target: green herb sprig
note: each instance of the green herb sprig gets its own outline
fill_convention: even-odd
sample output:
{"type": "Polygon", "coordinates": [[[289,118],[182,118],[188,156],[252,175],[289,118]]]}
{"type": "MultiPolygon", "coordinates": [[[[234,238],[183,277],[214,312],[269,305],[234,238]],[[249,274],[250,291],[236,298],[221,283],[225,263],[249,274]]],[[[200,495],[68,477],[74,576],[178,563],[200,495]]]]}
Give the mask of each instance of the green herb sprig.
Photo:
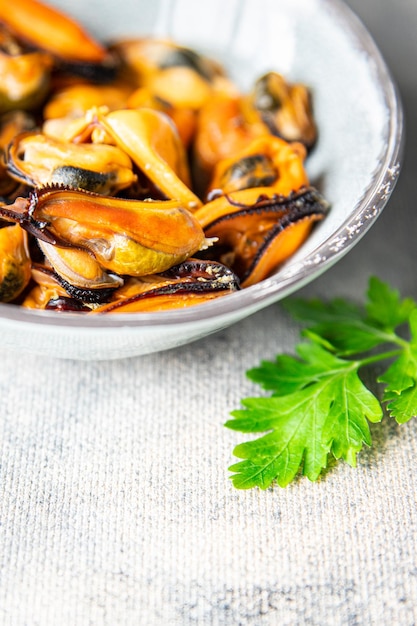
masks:
{"type": "Polygon", "coordinates": [[[369,282],[365,306],[360,306],[341,298],[332,301],[292,299],[286,301],[285,305],[295,319],[308,323],[302,333],[303,341],[296,346],[296,356],[278,355],[275,361],[262,361],[260,366],[249,370],[246,375],[264,389],[273,392],[269,397],[252,397],[241,400],[244,408],[230,412],[233,418],[225,423],[228,428],[245,433],[267,433],[259,438],[237,445],[233,454],[241,460],[231,466],[233,484],[238,489],[258,487],[265,490],[275,481],[282,487],[287,486],[300,471],[312,481],[317,480],[331,458],[343,459],[352,466],[356,466],[356,458],[364,444],[372,446],[369,424],[381,421],[384,411],[402,425],[417,414],[417,303],[410,298],[400,299],[399,293],[377,278],[372,277],[369,282]],[[379,398],[365,385],[360,376],[361,369],[383,363],[383,373],[374,378],[383,387],[379,398]]]}

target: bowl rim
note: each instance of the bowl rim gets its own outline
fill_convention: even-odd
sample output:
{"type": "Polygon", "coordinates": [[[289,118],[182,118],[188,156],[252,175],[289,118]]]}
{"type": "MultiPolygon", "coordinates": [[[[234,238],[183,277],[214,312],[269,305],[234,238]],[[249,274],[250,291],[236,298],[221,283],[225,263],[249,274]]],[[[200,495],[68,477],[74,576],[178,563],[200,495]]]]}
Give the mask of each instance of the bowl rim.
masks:
{"type": "Polygon", "coordinates": [[[323,0],[327,7],[348,26],[360,48],[372,60],[374,73],[378,80],[388,113],[385,153],[381,157],[377,173],[344,222],[301,261],[285,268],[259,283],[217,299],[189,307],[149,313],[119,313],[112,315],[81,315],[77,313],[55,312],[24,308],[15,304],[0,303],[0,323],[48,326],[49,329],[65,327],[69,330],[79,330],[86,328],[90,331],[125,327],[142,329],[146,327],[168,326],[198,323],[219,318],[243,317],[249,309],[253,312],[289,295],[311,281],[334,264],[352,248],[368,230],[385,207],[399,177],[404,153],[404,114],[399,90],[383,57],[372,36],[355,12],[341,0],[323,0]]]}

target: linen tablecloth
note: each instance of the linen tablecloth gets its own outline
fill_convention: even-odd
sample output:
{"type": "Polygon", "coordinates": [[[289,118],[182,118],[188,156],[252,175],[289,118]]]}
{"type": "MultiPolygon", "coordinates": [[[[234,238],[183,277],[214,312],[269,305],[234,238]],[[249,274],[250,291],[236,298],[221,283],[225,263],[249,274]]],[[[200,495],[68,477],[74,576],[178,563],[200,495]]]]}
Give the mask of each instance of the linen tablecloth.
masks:
{"type": "MultiPolygon", "coordinates": [[[[167,626],[198,625],[285,626],[302,625],[327,626],[392,625],[411,626],[417,622],[417,420],[400,427],[387,418],[372,427],[374,446],[361,452],[356,470],[341,462],[333,467],[315,484],[302,477],[285,489],[238,491],[232,487],[227,468],[233,461],[232,450],[243,436],[222,427],[232,410],[240,407],[240,399],[260,391],[245,376],[245,371],[279,352],[293,352],[299,329],[278,303],[220,333],[176,350],[132,359],[107,362],[78,362],[0,351],[1,438],[0,519],[0,626],[167,626]]],[[[417,209],[417,77],[417,3],[406,0],[349,0],[378,43],[400,87],[407,120],[405,164],[398,184],[382,216],[356,247],[332,269],[300,292],[304,296],[346,296],[361,301],[371,275],[379,276],[407,295],[417,298],[417,209]]]]}

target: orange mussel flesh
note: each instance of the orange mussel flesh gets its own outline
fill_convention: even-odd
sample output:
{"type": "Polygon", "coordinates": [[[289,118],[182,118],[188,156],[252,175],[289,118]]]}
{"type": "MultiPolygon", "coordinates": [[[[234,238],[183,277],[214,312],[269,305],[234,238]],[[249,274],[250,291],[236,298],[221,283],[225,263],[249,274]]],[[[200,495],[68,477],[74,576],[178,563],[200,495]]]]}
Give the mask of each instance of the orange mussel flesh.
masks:
{"type": "Polygon", "coordinates": [[[264,279],[295,252],[308,236],[314,223],[323,219],[328,212],[328,204],[320,193],[313,187],[303,188],[286,196],[274,194],[267,187],[242,190],[229,195],[222,196],[208,203],[194,214],[202,224],[207,237],[218,238],[210,250],[210,257],[226,264],[238,275],[242,287],[247,287],[264,279]]]}

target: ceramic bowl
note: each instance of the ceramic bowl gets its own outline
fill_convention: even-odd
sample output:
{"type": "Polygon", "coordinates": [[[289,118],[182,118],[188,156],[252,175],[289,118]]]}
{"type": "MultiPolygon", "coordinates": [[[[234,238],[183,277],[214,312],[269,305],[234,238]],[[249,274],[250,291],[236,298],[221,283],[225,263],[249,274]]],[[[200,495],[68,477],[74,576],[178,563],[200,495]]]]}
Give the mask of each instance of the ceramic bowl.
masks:
{"type": "Polygon", "coordinates": [[[187,343],[224,328],[289,295],[321,274],[351,250],[377,219],[393,190],[401,165],[403,120],[401,104],[395,85],[382,57],[370,35],[350,9],[341,0],[244,0],[197,2],[189,0],[126,0],[121,4],[100,0],[55,0],[54,4],[79,20],[97,37],[106,41],[126,36],[164,35],[218,59],[241,88],[248,89],[256,77],[267,70],[277,70],[291,80],[308,83],[313,93],[315,115],[319,130],[319,141],[307,162],[307,169],[312,183],[317,185],[331,205],[330,214],[314,230],[307,242],[272,277],[242,291],[191,308],[148,314],[115,314],[107,316],[86,316],[74,314],[27,310],[14,305],[0,304],[0,329],[3,347],[62,358],[85,359],[115,359],[160,351],[187,343]]]}

